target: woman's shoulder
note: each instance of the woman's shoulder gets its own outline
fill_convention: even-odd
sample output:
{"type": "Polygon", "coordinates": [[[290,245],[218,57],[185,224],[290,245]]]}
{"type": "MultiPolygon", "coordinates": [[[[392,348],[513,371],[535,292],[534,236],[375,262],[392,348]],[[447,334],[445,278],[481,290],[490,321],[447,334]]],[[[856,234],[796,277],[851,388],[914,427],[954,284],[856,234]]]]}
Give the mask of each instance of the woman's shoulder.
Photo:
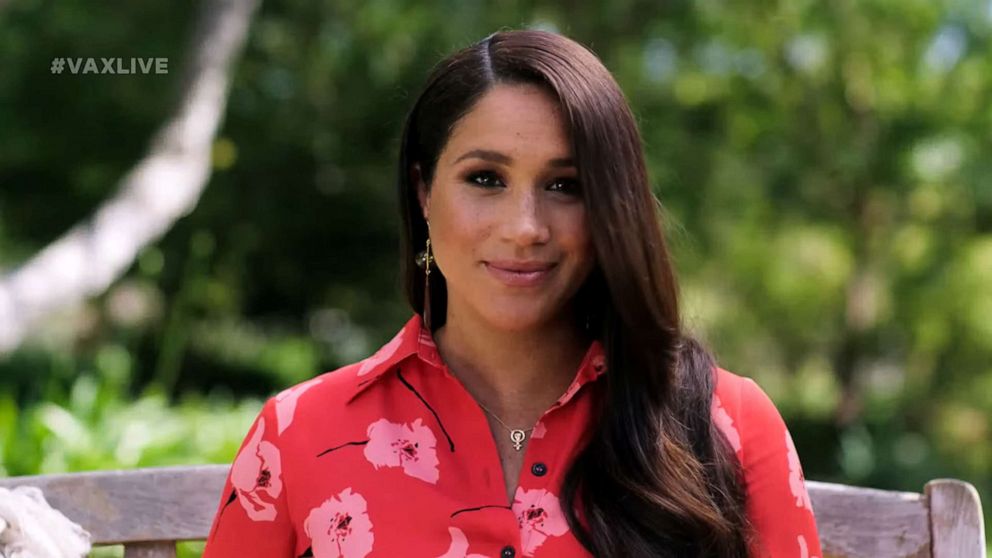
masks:
{"type": "Polygon", "coordinates": [[[786,424],[772,400],[755,380],[717,368],[717,387],[714,394],[714,422],[734,448],[741,463],[747,492],[747,513],[758,535],[751,553],[762,556],[807,556],[820,555],[815,519],[810,498],[806,489],[802,465],[796,448],[786,424]]]}
{"type": "Polygon", "coordinates": [[[294,422],[315,423],[323,423],[344,409],[346,403],[356,388],[358,378],[356,372],[364,360],[328,371],[283,389],[269,399],[266,404],[276,423],[277,433],[281,436],[294,422]]]}
{"type": "Polygon", "coordinates": [[[277,401],[298,400],[303,394],[311,391],[315,394],[319,393],[325,395],[344,394],[354,383],[356,376],[355,371],[365,360],[344,365],[335,369],[323,372],[313,377],[283,389],[272,397],[277,401]]]}
{"type": "Polygon", "coordinates": [[[748,387],[744,385],[751,379],[739,375],[735,373],[716,366],[716,384],[714,390],[714,408],[722,408],[733,416],[737,416],[741,407],[742,392],[748,387]]]}
{"type": "Polygon", "coordinates": [[[269,403],[273,406],[280,433],[302,417],[319,425],[337,424],[346,406],[362,391],[382,377],[399,363],[420,350],[420,320],[414,315],[390,340],[366,358],[340,367],[284,389],[274,396],[269,403]]]}
{"type": "Polygon", "coordinates": [[[714,405],[718,399],[720,404],[732,414],[737,415],[743,412],[755,411],[757,407],[775,406],[766,392],[752,378],[740,375],[717,366],[716,371],[716,384],[714,392],[714,405]]]}
{"type": "Polygon", "coordinates": [[[724,434],[746,466],[751,463],[771,453],[783,453],[787,448],[792,456],[795,452],[786,423],[773,401],[757,382],[752,379],[718,368],[717,373],[717,383],[713,400],[713,421],[724,434]]]}

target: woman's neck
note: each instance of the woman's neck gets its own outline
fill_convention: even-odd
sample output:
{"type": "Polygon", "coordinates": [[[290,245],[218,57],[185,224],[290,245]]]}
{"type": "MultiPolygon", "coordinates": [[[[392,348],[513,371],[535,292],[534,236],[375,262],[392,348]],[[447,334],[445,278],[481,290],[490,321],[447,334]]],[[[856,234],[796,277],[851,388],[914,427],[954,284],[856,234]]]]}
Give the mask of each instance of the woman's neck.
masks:
{"type": "Polygon", "coordinates": [[[505,421],[535,421],[565,390],[573,379],[589,343],[574,322],[564,319],[527,330],[503,330],[494,328],[482,320],[449,312],[444,326],[434,332],[434,338],[442,359],[449,369],[475,398],[505,421]]]}

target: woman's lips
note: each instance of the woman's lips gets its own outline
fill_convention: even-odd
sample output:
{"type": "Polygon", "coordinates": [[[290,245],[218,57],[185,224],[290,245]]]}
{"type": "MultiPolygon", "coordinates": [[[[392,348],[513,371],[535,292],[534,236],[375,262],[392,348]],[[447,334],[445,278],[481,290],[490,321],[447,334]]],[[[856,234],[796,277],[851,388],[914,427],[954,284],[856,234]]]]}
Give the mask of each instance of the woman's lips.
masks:
{"type": "Polygon", "coordinates": [[[536,286],[544,282],[552,273],[556,265],[556,263],[542,270],[522,272],[505,269],[496,266],[488,262],[484,262],[485,267],[492,276],[501,282],[509,286],[516,287],[531,287],[536,286]]]}

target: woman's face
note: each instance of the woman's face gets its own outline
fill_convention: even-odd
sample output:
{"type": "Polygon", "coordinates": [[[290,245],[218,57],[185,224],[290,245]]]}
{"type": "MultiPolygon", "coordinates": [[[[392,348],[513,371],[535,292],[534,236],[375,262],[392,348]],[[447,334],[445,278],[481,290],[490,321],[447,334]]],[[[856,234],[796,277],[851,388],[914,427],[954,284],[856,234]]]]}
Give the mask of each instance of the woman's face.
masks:
{"type": "Polygon", "coordinates": [[[439,158],[430,192],[421,181],[418,192],[425,218],[429,220],[432,252],[436,263],[447,283],[449,314],[483,320],[493,327],[510,330],[528,329],[568,315],[562,314],[596,263],[567,131],[555,99],[544,90],[532,85],[499,85],[488,91],[455,126],[439,158]]]}

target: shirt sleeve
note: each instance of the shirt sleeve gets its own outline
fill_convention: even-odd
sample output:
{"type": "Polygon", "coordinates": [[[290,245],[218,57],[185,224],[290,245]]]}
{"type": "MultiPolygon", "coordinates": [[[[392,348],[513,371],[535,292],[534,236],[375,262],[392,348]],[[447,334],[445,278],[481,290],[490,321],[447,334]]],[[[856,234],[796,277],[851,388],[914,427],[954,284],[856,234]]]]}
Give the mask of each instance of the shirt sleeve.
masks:
{"type": "Polygon", "coordinates": [[[274,410],[274,399],[269,399],[255,420],[232,465],[223,489],[220,503],[205,546],[203,558],[273,558],[294,556],[295,534],[288,512],[286,492],[274,410]]]}
{"type": "Polygon", "coordinates": [[[821,558],[822,554],[815,519],[798,455],[789,432],[780,414],[767,394],[752,379],[745,379],[741,386],[740,424],[743,450],[743,465],[747,491],[747,514],[756,532],[757,538],[751,546],[752,556],[782,558],[821,558]]]}

